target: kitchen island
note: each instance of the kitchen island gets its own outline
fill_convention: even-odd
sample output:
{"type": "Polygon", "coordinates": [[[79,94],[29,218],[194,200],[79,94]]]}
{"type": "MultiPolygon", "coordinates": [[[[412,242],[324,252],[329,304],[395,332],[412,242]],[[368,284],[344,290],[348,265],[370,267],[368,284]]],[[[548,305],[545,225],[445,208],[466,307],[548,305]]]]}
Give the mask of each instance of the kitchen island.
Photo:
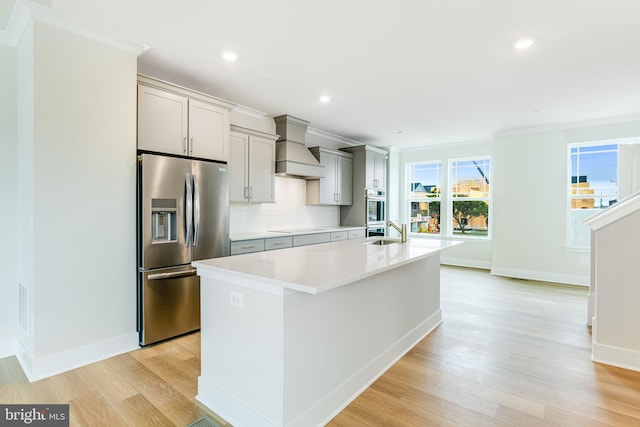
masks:
{"type": "Polygon", "coordinates": [[[196,399],[235,426],[314,426],[326,423],[419,341],[441,323],[440,298],[440,251],[460,242],[418,239],[402,244],[377,245],[374,239],[357,239],[193,262],[201,278],[201,372],[196,399]]]}

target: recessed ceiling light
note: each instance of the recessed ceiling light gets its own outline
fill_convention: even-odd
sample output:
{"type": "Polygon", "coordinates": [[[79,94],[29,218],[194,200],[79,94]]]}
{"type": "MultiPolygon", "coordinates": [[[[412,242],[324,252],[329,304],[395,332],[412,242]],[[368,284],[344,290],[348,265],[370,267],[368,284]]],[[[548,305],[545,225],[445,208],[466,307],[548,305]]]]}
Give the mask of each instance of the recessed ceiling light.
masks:
{"type": "Polygon", "coordinates": [[[223,52],[222,56],[226,61],[230,61],[231,62],[237,60],[237,54],[233,52],[229,51],[225,51],[227,52],[223,52]]]}
{"type": "Polygon", "coordinates": [[[545,109],[543,108],[538,108],[534,110],[533,109],[534,113],[544,113],[545,111],[545,109]]]}
{"type": "Polygon", "coordinates": [[[531,39],[522,39],[515,43],[514,46],[517,49],[522,50],[526,49],[530,47],[534,44],[534,41],[531,39]]]}
{"type": "Polygon", "coordinates": [[[324,95],[319,97],[319,101],[322,103],[328,103],[331,99],[331,97],[327,95],[324,95]]]}

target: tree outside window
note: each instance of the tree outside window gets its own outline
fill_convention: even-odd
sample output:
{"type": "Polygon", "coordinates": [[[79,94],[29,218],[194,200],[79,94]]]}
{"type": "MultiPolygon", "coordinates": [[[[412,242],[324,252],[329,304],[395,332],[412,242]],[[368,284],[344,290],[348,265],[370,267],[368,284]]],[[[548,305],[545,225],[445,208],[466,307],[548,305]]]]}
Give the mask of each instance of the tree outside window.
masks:
{"type": "Polygon", "coordinates": [[[475,158],[474,159],[452,160],[449,165],[451,194],[450,203],[451,210],[452,234],[457,235],[487,237],[489,233],[489,211],[490,189],[490,158],[475,158]]]}

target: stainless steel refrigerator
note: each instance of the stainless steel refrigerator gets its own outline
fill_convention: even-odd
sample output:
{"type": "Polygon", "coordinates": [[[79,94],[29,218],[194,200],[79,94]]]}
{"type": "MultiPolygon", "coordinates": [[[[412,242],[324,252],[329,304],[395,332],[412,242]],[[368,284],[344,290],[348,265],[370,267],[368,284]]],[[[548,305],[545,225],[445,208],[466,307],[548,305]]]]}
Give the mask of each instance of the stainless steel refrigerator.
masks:
{"type": "Polygon", "coordinates": [[[200,282],[195,269],[190,265],[191,261],[226,256],[229,249],[229,206],[227,164],[221,163],[144,153],[138,155],[138,329],[141,345],[146,345],[200,329],[200,282]]]}

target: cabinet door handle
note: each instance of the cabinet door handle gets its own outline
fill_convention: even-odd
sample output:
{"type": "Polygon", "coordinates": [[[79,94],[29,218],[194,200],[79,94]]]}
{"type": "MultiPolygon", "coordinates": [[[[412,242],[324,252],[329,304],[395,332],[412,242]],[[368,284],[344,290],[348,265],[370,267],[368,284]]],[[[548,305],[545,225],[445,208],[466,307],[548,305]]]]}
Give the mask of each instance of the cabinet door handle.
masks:
{"type": "Polygon", "coordinates": [[[183,137],[183,154],[187,154],[187,137],[185,137],[187,136],[183,137]]]}
{"type": "Polygon", "coordinates": [[[189,149],[190,147],[190,154],[193,154],[193,149],[194,139],[192,135],[190,138],[189,149]]]}

